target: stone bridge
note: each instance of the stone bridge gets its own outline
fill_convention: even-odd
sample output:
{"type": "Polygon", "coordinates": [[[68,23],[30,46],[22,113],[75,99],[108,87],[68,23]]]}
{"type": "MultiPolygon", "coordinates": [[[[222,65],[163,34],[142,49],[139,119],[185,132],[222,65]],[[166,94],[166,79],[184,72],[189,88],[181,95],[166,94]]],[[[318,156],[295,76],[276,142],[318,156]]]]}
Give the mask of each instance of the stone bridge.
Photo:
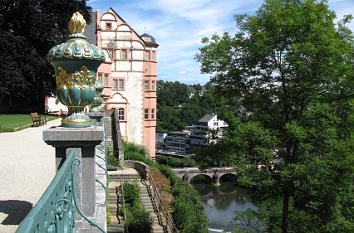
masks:
{"type": "Polygon", "coordinates": [[[174,168],[172,169],[176,174],[178,177],[182,178],[183,181],[190,182],[195,176],[202,175],[208,176],[212,180],[214,185],[220,185],[220,178],[226,174],[230,174],[237,175],[237,174],[232,167],[220,167],[214,168],[200,169],[196,167],[187,167],[183,168],[174,168]]]}

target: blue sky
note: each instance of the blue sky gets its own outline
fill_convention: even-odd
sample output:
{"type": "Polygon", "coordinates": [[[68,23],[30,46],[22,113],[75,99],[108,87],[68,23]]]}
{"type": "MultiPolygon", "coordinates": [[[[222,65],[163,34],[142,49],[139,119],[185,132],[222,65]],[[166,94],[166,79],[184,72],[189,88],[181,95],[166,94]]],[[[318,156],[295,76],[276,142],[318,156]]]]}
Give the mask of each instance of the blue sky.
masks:
{"type": "MultiPolygon", "coordinates": [[[[200,83],[205,84],[209,79],[209,75],[204,74],[200,74],[200,67],[194,57],[201,45],[201,38],[205,36],[210,36],[216,33],[220,34],[226,31],[232,34],[237,30],[233,15],[240,14],[253,14],[262,4],[263,0],[89,0],[88,3],[94,10],[99,9],[104,12],[111,7],[134,28],[137,33],[142,34],[145,32],[155,37],[158,44],[160,45],[158,49],[158,80],[178,81],[190,84],[200,83]]],[[[354,13],[354,0],[328,0],[331,9],[335,10],[339,18],[344,15],[354,13]]],[[[353,21],[349,26],[353,30],[354,28],[353,21]]]]}

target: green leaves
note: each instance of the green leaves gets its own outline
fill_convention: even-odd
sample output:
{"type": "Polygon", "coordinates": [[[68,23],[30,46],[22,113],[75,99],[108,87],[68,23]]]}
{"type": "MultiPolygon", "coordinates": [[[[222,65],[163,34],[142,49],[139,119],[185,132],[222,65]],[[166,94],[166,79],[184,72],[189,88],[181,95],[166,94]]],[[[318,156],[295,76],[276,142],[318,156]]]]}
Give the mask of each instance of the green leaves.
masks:
{"type": "MultiPolygon", "coordinates": [[[[242,15],[236,16],[239,32],[233,36],[215,36],[203,40],[204,44],[196,58],[201,64],[201,71],[213,74],[211,82],[217,91],[225,96],[239,97],[241,107],[248,115],[240,121],[227,114],[230,127],[228,134],[221,143],[223,150],[217,150],[222,156],[217,161],[231,161],[241,175],[240,182],[255,189],[260,200],[273,201],[283,203],[282,209],[275,210],[281,212],[282,232],[342,232],[338,229],[350,229],[352,217],[352,203],[347,201],[348,191],[353,189],[353,141],[353,99],[354,81],[353,77],[354,45],[353,34],[345,25],[352,17],[345,17],[337,27],[334,21],[336,16],[328,7],[325,1],[306,0],[302,1],[284,0],[266,0],[261,8],[252,16],[242,15]],[[339,226],[341,222],[344,227],[339,226]]],[[[268,232],[279,231],[268,224],[268,232]]],[[[268,213],[270,222],[272,214],[268,213]]],[[[207,157],[201,161],[208,161],[207,157]]]]}
{"type": "Polygon", "coordinates": [[[1,2],[0,11],[0,64],[0,95],[5,97],[8,101],[11,108],[12,101],[38,106],[43,104],[43,97],[53,95],[55,88],[55,82],[53,69],[46,60],[46,56],[49,49],[55,45],[63,42],[67,35],[67,25],[71,16],[75,11],[79,11],[84,15],[88,22],[90,22],[90,17],[91,7],[86,6],[86,1],[66,0],[67,1],[53,0],[10,0],[1,2]]]}

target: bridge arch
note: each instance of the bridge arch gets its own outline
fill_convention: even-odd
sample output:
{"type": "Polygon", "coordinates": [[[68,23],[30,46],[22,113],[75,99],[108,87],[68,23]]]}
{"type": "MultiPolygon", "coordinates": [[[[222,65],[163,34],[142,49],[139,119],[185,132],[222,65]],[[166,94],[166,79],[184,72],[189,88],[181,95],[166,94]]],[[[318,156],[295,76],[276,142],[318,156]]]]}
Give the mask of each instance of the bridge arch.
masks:
{"type": "Polygon", "coordinates": [[[209,174],[205,173],[199,173],[194,174],[189,174],[190,178],[189,179],[189,183],[192,183],[192,181],[199,177],[199,178],[204,177],[211,183],[213,182],[213,176],[212,178],[209,174]]]}
{"type": "Polygon", "coordinates": [[[236,173],[233,173],[229,172],[231,173],[226,173],[220,174],[219,180],[221,181],[219,182],[230,181],[235,181],[239,178],[238,177],[236,173]]]}

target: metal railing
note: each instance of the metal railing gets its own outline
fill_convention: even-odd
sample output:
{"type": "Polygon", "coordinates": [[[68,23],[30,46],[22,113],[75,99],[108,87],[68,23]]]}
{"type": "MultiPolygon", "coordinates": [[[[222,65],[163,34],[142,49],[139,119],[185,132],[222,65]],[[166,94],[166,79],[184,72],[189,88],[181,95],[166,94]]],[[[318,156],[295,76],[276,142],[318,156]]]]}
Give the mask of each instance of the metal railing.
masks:
{"type": "Polygon", "coordinates": [[[73,188],[74,184],[73,179],[73,168],[77,162],[75,158],[76,157],[74,153],[70,153],[65,161],[48,187],[35,206],[21,223],[16,233],[49,232],[66,232],[71,233],[75,232],[75,216],[76,210],[75,205],[73,188]]]}
{"type": "Polygon", "coordinates": [[[76,159],[76,155],[75,150],[69,150],[65,161],[58,171],[54,178],[33,209],[29,213],[21,223],[16,232],[17,233],[49,232],[61,232],[72,233],[76,232],[75,225],[75,215],[78,214],[90,224],[98,229],[101,233],[106,233],[106,231],[94,221],[83,214],[76,200],[76,188],[74,183],[75,172],[75,168],[80,165],[80,160],[76,159]]]}
{"type": "Polygon", "coordinates": [[[151,176],[149,172],[147,175],[147,179],[151,185],[153,190],[152,189],[152,193],[149,189],[149,187],[147,184],[148,189],[151,193],[151,194],[153,205],[155,204],[158,209],[158,215],[157,213],[159,224],[163,227],[165,233],[178,233],[178,230],[173,221],[168,211],[164,206],[161,201],[161,197],[158,190],[157,186],[154,180],[151,176]],[[165,219],[165,225],[162,221],[162,215],[165,219]],[[160,224],[161,220],[162,224],[160,224]]]}

